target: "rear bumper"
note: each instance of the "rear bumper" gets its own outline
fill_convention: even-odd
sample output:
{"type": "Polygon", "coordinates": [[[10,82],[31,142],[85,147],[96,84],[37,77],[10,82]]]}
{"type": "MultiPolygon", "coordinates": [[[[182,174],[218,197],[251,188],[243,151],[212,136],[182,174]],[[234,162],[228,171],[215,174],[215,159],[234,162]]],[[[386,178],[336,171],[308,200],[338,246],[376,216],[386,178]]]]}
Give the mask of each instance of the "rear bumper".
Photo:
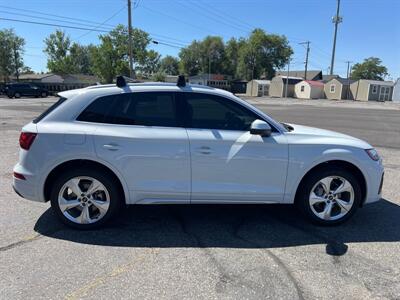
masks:
{"type": "Polygon", "coordinates": [[[21,179],[13,177],[13,179],[12,186],[15,192],[20,196],[26,199],[39,202],[46,202],[38,195],[37,190],[37,182],[36,177],[25,170],[24,169],[21,165],[17,164],[14,168],[14,172],[21,174],[25,177],[25,179],[21,179]]]}

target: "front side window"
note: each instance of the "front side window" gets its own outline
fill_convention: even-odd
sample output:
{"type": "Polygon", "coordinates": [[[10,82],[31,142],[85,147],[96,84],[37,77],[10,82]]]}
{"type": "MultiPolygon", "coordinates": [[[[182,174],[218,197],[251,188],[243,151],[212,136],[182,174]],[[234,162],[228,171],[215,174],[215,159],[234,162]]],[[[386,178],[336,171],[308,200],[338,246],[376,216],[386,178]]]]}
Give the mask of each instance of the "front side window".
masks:
{"type": "Polygon", "coordinates": [[[86,108],[82,114],[78,118],[79,121],[97,122],[102,123],[130,125],[155,126],[173,127],[177,126],[175,103],[175,98],[173,93],[163,92],[139,92],[137,93],[121,94],[99,98],[86,108]]]}
{"type": "Polygon", "coordinates": [[[221,97],[213,95],[197,93],[185,93],[187,111],[186,116],[186,127],[190,128],[209,129],[235,130],[246,131],[250,129],[250,126],[253,121],[259,118],[256,114],[247,109],[241,105],[236,103],[231,100],[221,97]]]}

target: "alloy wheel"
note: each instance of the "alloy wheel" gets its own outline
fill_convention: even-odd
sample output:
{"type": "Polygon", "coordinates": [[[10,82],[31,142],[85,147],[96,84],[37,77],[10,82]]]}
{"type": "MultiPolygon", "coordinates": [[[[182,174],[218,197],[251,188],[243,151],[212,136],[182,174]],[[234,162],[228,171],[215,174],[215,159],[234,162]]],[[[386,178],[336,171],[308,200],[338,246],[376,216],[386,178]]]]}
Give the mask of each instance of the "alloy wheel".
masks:
{"type": "Polygon", "coordinates": [[[344,178],[339,176],[328,176],[318,181],[311,190],[309,197],[309,204],[312,212],[319,218],[327,221],[331,221],[340,219],[349,213],[354,203],[354,195],[355,197],[354,189],[350,182],[344,178]]]}
{"type": "Polygon", "coordinates": [[[69,179],[60,190],[58,197],[58,204],[61,211],[66,218],[75,223],[80,224],[89,224],[97,222],[105,216],[109,209],[110,205],[110,198],[109,193],[105,186],[99,181],[91,177],[80,176],[69,179]]]}

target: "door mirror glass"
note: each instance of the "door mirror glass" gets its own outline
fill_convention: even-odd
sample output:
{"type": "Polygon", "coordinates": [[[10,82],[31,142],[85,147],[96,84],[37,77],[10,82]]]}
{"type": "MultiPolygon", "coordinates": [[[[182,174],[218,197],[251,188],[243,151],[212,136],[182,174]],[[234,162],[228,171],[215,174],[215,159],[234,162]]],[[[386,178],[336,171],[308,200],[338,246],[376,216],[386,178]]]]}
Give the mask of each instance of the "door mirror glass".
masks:
{"type": "Polygon", "coordinates": [[[270,126],[267,122],[257,119],[251,123],[250,132],[251,134],[263,136],[270,136],[272,131],[271,127],[270,126]]]}

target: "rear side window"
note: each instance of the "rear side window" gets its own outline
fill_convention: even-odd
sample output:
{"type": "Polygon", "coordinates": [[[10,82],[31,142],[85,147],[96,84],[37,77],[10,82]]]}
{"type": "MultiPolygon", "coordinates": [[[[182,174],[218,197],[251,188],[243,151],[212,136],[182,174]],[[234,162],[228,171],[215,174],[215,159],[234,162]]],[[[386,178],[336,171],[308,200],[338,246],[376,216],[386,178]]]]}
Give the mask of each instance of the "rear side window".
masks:
{"type": "Polygon", "coordinates": [[[114,103],[115,96],[105,96],[107,97],[102,97],[97,99],[90,104],[78,117],[77,120],[80,121],[99,123],[100,123],[104,122],[106,115],[114,103]]]}
{"type": "Polygon", "coordinates": [[[45,117],[48,115],[58,107],[64,102],[68,99],[67,98],[61,97],[60,97],[57,102],[56,102],[52,105],[46,110],[32,121],[35,124],[39,122],[45,117]]]}
{"type": "Polygon", "coordinates": [[[121,94],[107,97],[103,97],[96,100],[86,108],[82,114],[77,119],[81,121],[104,123],[115,124],[153,126],[176,127],[177,123],[175,99],[174,93],[162,92],[144,92],[140,93],[121,94]]]}

